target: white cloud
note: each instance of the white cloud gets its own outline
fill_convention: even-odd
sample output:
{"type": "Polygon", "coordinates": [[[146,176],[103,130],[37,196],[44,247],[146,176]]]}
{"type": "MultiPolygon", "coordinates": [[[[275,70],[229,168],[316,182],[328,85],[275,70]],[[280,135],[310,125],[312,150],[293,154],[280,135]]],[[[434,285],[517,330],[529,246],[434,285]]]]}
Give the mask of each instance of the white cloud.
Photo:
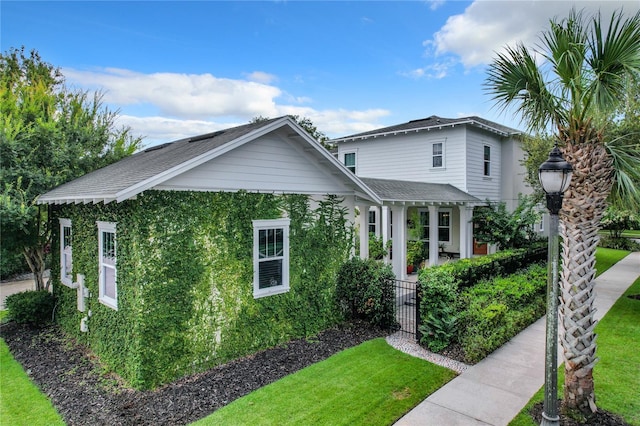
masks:
{"type": "MultiPolygon", "coordinates": [[[[191,119],[197,118],[201,119],[225,116],[253,117],[258,115],[273,116],[277,113],[275,99],[283,93],[277,87],[252,81],[218,78],[210,74],[191,74],[159,73],[145,74],[123,69],[106,68],[95,71],[83,71],[72,69],[64,69],[63,73],[69,83],[80,86],[86,89],[101,90],[105,92],[105,102],[122,106],[129,105],[153,105],[161,115],[191,119]]],[[[262,73],[262,78],[268,74],[262,73]]]]}
{"type": "Polygon", "coordinates": [[[635,13],[640,7],[640,1],[558,1],[532,0],[508,1],[476,0],[467,8],[463,14],[451,16],[440,30],[434,34],[433,39],[425,41],[425,45],[434,52],[436,56],[455,55],[468,68],[489,63],[494,56],[494,52],[499,51],[506,45],[513,45],[520,40],[526,45],[533,46],[538,40],[540,32],[548,27],[549,19],[566,16],[573,5],[578,10],[584,9],[585,13],[591,14],[600,10],[603,17],[609,17],[614,10],[624,7],[625,14],[635,13]]]}
{"type": "Polygon", "coordinates": [[[247,74],[246,75],[248,80],[259,83],[265,84],[269,84],[274,82],[277,81],[277,77],[275,75],[264,72],[258,71],[254,71],[254,72],[247,74]]]}
{"type": "Polygon", "coordinates": [[[431,10],[436,10],[445,3],[445,0],[427,0],[427,4],[428,3],[431,10]]]}
{"type": "Polygon", "coordinates": [[[133,135],[144,137],[143,144],[146,147],[158,144],[159,143],[173,141],[196,135],[208,133],[227,128],[236,126],[245,123],[219,123],[211,121],[201,120],[189,120],[175,119],[157,116],[142,117],[122,114],[118,116],[118,125],[132,128],[133,135]]]}
{"type": "MultiPolygon", "coordinates": [[[[91,71],[68,69],[63,71],[68,83],[85,90],[101,90],[104,94],[104,101],[111,108],[120,109],[119,124],[130,127],[134,135],[145,136],[144,144],[148,146],[231,127],[245,123],[255,116],[274,117],[285,115],[296,115],[310,118],[319,129],[330,137],[336,137],[381,127],[378,120],[390,114],[388,110],[380,109],[354,110],[338,109],[319,110],[309,106],[313,99],[303,96],[295,96],[275,86],[252,81],[217,78],[210,74],[140,73],[124,69],[107,68],[91,71]]],[[[273,75],[262,72],[254,72],[246,77],[265,82],[274,80],[273,75]]]]}

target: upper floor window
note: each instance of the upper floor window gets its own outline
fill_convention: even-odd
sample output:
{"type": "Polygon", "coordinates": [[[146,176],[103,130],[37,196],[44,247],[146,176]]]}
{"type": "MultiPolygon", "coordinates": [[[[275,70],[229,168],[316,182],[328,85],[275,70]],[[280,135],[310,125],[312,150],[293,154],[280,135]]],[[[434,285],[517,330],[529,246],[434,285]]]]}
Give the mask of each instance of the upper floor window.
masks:
{"type": "Polygon", "coordinates": [[[289,292],[289,231],[290,219],[276,219],[274,220],[253,220],[254,236],[254,246],[253,255],[254,272],[253,293],[255,298],[289,292]]]}
{"type": "Polygon", "coordinates": [[[73,281],[72,272],[72,231],[71,220],[63,218],[59,219],[60,227],[60,277],[62,283],[68,286],[72,286],[73,281]]]}
{"type": "Polygon", "coordinates": [[[344,153],[344,163],[347,168],[353,173],[355,174],[356,172],[356,153],[354,152],[344,153]]]}
{"type": "Polygon", "coordinates": [[[98,228],[99,260],[99,301],[104,304],[114,309],[118,308],[117,298],[116,241],[116,224],[109,222],[97,222],[98,228]]]}
{"type": "Polygon", "coordinates": [[[442,168],[444,165],[444,145],[442,142],[432,143],[432,168],[442,168]]]}
{"type": "Polygon", "coordinates": [[[484,147],[484,176],[491,176],[491,147],[486,145],[484,147]]]}

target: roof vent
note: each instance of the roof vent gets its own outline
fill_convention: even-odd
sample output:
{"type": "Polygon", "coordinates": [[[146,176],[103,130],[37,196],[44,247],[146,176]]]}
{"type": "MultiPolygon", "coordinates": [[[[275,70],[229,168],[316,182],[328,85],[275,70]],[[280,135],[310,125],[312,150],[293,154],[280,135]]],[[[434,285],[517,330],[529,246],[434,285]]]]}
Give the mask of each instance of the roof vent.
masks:
{"type": "Polygon", "coordinates": [[[150,152],[154,151],[159,150],[171,144],[171,142],[170,142],[162,144],[153,146],[146,149],[142,152],[150,152]]]}
{"type": "Polygon", "coordinates": [[[225,133],[225,130],[221,130],[215,132],[202,135],[191,138],[189,140],[190,143],[193,142],[201,141],[209,139],[214,138],[225,133]]]}

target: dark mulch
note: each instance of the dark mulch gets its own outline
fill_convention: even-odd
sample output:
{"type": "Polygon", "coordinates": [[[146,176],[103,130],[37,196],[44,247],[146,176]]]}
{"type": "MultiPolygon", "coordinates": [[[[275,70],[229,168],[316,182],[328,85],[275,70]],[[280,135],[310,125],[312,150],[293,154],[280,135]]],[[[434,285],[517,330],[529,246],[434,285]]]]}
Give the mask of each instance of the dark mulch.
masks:
{"type": "Polygon", "coordinates": [[[238,398],[307,366],[325,359],[338,352],[376,337],[385,336],[385,332],[360,323],[351,323],[325,331],[312,339],[297,340],[217,367],[209,371],[184,378],[154,391],[138,391],[127,388],[114,376],[104,373],[97,360],[87,349],[75,343],[54,326],[43,329],[35,329],[13,323],[0,325],[0,335],[7,343],[14,357],[49,398],[68,425],[184,425],[203,417],[238,398]]]}
{"type": "MultiPolygon", "coordinates": [[[[565,426],[630,426],[621,417],[615,414],[599,409],[594,413],[583,421],[577,420],[564,414],[561,405],[563,401],[559,400],[559,409],[560,425],[565,426]]],[[[541,402],[534,405],[531,410],[531,414],[538,425],[542,419],[543,403],[541,402]]]]}

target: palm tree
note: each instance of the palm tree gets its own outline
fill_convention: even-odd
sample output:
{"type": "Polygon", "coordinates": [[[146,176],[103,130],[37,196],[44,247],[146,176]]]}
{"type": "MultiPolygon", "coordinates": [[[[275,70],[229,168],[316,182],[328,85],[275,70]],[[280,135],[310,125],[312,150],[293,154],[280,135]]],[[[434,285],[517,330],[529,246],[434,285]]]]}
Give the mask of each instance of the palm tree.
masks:
{"type": "Polygon", "coordinates": [[[507,47],[489,66],[486,88],[500,108],[515,107],[530,131],[543,131],[554,127],[556,140],[574,171],[571,185],[565,194],[561,220],[561,231],[563,242],[560,313],[562,326],[561,339],[565,362],[564,404],[569,409],[577,409],[587,414],[596,410],[592,368],[597,361],[596,354],[594,307],[595,250],[599,240],[597,232],[614,179],[614,163],[605,146],[604,133],[608,118],[619,105],[627,77],[640,71],[640,12],[626,19],[621,10],[613,14],[607,30],[602,27],[600,13],[588,17],[572,9],[567,18],[551,20],[549,29],[542,32],[539,45],[531,50],[520,43],[514,47],[507,47]]]}

